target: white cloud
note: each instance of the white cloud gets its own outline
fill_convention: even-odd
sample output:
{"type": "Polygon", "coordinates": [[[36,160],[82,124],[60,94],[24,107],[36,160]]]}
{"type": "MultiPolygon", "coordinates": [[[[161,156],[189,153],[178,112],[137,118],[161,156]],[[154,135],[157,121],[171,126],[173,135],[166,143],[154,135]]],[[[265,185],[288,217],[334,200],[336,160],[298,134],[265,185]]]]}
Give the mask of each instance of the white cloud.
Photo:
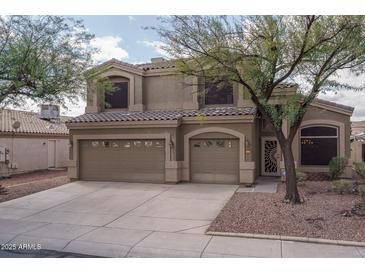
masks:
{"type": "Polygon", "coordinates": [[[121,47],[120,48],[119,44],[122,40],[122,38],[118,36],[104,36],[102,37],[96,37],[92,40],[90,44],[94,47],[98,49],[100,51],[93,55],[93,60],[97,63],[106,61],[113,58],[120,59],[125,59],[129,57],[129,55],[127,51],[121,47]]]}
{"type": "Polygon", "coordinates": [[[128,16],[128,19],[131,21],[135,21],[137,19],[133,16],[128,16]]]}
{"type": "Polygon", "coordinates": [[[8,21],[9,17],[8,15],[0,15],[0,18],[4,20],[5,22],[8,21]]]}
{"type": "Polygon", "coordinates": [[[137,43],[142,44],[148,47],[154,48],[155,51],[159,54],[165,57],[169,57],[169,54],[162,48],[167,45],[166,44],[160,41],[151,41],[146,40],[142,41],[137,41],[137,43]]]}
{"type": "MultiPolygon", "coordinates": [[[[67,98],[65,100],[65,108],[64,106],[60,106],[60,111],[62,116],[69,116],[74,117],[82,114],[85,112],[86,102],[80,95],[77,99],[72,101],[67,98]]],[[[29,99],[25,99],[25,103],[20,106],[9,105],[7,108],[12,109],[18,110],[29,111],[38,113],[40,110],[40,105],[43,103],[32,101],[34,100],[29,99]]]]}
{"type": "MultiPolygon", "coordinates": [[[[325,99],[336,103],[350,106],[355,108],[351,119],[356,121],[361,120],[365,120],[365,90],[361,91],[358,91],[342,89],[337,92],[328,92],[324,94],[323,93],[319,95],[319,98],[325,99]]],[[[361,75],[357,76],[353,74],[347,70],[345,71],[340,71],[336,80],[340,81],[342,83],[348,84],[354,87],[360,87],[364,86],[365,80],[365,75],[361,75]]]]}
{"type": "Polygon", "coordinates": [[[352,91],[344,90],[336,93],[334,92],[328,92],[325,94],[321,94],[320,93],[319,98],[331,101],[336,103],[345,105],[350,106],[355,108],[354,112],[351,119],[355,121],[364,120],[365,120],[365,92],[363,91],[352,91]]]}

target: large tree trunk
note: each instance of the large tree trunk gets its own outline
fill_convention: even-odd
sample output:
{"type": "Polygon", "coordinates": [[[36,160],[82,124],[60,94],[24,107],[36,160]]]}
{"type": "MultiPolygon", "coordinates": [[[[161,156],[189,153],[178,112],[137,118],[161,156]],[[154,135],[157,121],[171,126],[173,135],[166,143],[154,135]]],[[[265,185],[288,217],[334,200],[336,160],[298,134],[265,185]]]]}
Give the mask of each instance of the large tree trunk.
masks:
{"type": "Polygon", "coordinates": [[[284,159],[285,168],[286,172],[286,191],[285,200],[289,202],[294,204],[301,203],[301,201],[297,186],[297,182],[295,164],[290,140],[285,139],[287,140],[282,140],[280,143],[284,159]]]}

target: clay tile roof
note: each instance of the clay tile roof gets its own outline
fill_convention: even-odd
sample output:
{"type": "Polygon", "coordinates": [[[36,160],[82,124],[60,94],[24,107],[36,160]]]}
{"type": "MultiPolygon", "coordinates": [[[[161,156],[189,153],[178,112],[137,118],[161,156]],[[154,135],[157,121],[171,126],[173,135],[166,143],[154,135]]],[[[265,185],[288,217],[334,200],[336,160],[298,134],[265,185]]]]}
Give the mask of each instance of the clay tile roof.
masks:
{"type": "Polygon", "coordinates": [[[0,109],[0,132],[14,132],[21,133],[40,134],[44,134],[57,135],[61,134],[68,135],[68,130],[65,123],[70,117],[60,117],[60,122],[52,122],[38,118],[38,114],[33,112],[22,111],[5,109],[0,109]],[[19,121],[20,125],[19,129],[15,130],[12,126],[15,121],[19,121]]]}
{"type": "Polygon", "coordinates": [[[138,65],[137,65],[121,61],[114,58],[111,59],[93,67],[92,69],[97,69],[108,65],[117,64],[121,65],[135,69],[143,71],[142,70],[138,65]]]}
{"type": "Polygon", "coordinates": [[[80,116],[74,118],[69,121],[69,123],[81,123],[104,122],[117,122],[140,121],[168,121],[177,120],[186,117],[211,116],[233,116],[254,115],[256,112],[256,108],[252,107],[239,108],[237,107],[216,107],[212,108],[205,108],[198,110],[167,110],[155,111],[133,112],[113,112],[91,113],[84,114],[80,116]]]}
{"type": "Polygon", "coordinates": [[[161,61],[163,62],[149,63],[141,64],[137,65],[139,68],[145,70],[145,71],[150,70],[162,69],[175,68],[175,64],[171,61],[161,61]]]}
{"type": "Polygon", "coordinates": [[[169,60],[159,62],[149,63],[137,64],[133,64],[121,61],[114,58],[93,67],[93,69],[97,69],[108,65],[116,64],[135,69],[142,71],[152,70],[163,69],[174,68],[175,66],[172,61],[167,61],[169,60]]]}

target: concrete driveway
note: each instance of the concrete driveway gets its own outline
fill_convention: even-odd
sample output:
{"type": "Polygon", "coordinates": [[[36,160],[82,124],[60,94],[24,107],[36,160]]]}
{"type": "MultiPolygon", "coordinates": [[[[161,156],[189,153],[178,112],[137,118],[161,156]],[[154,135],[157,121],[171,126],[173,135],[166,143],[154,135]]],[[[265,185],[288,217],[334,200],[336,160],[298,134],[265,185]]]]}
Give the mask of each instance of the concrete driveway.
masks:
{"type": "Polygon", "coordinates": [[[3,249],[12,248],[12,244],[21,245],[26,248],[38,248],[37,243],[44,249],[107,257],[308,257],[358,257],[365,256],[365,248],[309,244],[271,240],[251,239],[210,236],[204,234],[205,230],[237,188],[237,186],[217,185],[185,184],[176,185],[99,182],[76,182],[0,204],[0,242],[3,249]]]}

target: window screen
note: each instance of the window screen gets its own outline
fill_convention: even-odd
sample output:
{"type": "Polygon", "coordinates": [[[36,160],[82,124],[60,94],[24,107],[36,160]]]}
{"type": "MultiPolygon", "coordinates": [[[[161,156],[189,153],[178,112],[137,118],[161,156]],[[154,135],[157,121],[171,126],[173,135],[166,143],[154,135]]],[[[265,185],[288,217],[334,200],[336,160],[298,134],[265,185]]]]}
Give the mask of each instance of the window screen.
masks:
{"type": "Polygon", "coordinates": [[[233,104],[233,86],[229,83],[219,84],[206,82],[205,85],[206,89],[205,94],[205,104],[207,105],[220,104],[233,104]]]}
{"type": "Polygon", "coordinates": [[[106,92],[105,95],[105,108],[109,109],[116,108],[128,108],[128,82],[120,82],[118,83],[114,83],[115,90],[111,92],[106,92]]]}
{"type": "Polygon", "coordinates": [[[314,127],[308,127],[301,130],[301,165],[328,165],[331,159],[337,156],[338,144],[337,132],[337,128],[329,127],[318,126],[314,127]]]}

